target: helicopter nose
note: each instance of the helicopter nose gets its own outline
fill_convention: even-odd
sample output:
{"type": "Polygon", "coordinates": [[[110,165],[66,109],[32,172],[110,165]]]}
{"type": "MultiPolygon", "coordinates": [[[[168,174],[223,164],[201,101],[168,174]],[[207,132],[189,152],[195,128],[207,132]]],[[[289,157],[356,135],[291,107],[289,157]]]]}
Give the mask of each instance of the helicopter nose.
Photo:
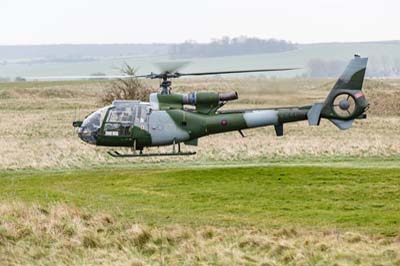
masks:
{"type": "Polygon", "coordinates": [[[82,141],[87,142],[85,143],[93,144],[95,145],[97,141],[97,136],[98,130],[90,130],[86,127],[79,127],[77,131],[78,135],[82,141]]]}

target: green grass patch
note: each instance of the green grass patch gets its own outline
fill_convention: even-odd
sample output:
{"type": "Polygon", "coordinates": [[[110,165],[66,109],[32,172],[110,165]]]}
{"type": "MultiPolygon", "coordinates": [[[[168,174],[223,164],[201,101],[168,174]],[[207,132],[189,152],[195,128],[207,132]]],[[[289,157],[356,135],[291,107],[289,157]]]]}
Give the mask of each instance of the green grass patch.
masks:
{"type": "Polygon", "coordinates": [[[191,168],[174,169],[169,168],[115,168],[48,171],[9,171],[0,173],[0,197],[1,201],[20,200],[44,205],[56,202],[63,202],[76,205],[91,211],[105,211],[123,219],[128,219],[142,223],[157,225],[175,223],[193,226],[211,225],[220,226],[256,226],[260,228],[278,228],[290,226],[317,229],[331,228],[392,235],[400,233],[400,169],[364,169],[297,166],[272,166],[267,167],[191,168]]]}

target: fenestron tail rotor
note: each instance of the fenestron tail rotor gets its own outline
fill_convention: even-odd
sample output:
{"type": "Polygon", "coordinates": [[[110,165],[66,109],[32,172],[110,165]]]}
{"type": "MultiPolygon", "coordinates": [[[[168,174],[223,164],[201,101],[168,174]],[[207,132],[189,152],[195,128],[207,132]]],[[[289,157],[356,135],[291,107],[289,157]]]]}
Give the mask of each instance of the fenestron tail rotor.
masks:
{"type": "Polygon", "coordinates": [[[354,113],[356,109],[356,102],[354,98],[351,94],[347,93],[341,93],[343,94],[339,94],[334,98],[332,106],[334,111],[336,115],[342,118],[348,118],[354,115],[354,113]]]}

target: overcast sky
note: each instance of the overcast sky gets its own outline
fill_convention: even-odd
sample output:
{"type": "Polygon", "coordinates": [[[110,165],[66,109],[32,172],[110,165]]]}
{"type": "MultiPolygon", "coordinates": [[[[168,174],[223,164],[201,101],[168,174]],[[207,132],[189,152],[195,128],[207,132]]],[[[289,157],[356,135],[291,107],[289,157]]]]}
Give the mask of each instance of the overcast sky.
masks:
{"type": "Polygon", "coordinates": [[[300,43],[323,42],[371,41],[400,39],[400,0],[271,0],[203,0],[199,1],[181,0],[32,0],[0,0],[0,45],[9,44],[48,44],[71,43],[122,43],[181,42],[187,40],[194,40],[204,42],[224,36],[237,36],[244,35],[265,38],[278,38],[300,43]]]}

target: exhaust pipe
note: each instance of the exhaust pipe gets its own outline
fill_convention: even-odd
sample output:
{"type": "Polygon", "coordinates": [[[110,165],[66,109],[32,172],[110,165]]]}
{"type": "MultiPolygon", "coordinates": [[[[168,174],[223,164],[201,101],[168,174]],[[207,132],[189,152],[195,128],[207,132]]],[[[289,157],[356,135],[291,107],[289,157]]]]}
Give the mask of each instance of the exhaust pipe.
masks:
{"type": "Polygon", "coordinates": [[[222,101],[226,101],[237,100],[238,98],[238,93],[235,91],[231,92],[225,93],[219,93],[219,100],[222,101]]]}

